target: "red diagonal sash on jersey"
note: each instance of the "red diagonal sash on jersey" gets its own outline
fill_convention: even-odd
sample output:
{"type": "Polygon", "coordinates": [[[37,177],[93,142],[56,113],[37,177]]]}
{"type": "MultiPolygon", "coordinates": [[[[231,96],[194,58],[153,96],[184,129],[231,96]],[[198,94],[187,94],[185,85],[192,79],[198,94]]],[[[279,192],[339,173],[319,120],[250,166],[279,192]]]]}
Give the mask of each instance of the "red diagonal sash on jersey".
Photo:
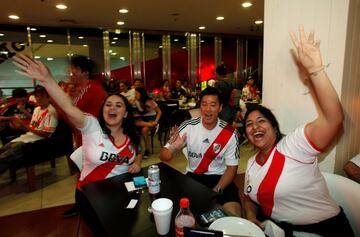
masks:
{"type": "Polygon", "coordinates": [[[209,147],[206,152],[205,152],[201,161],[195,170],[194,173],[198,174],[202,174],[208,171],[208,168],[210,164],[222,150],[225,147],[233,133],[233,131],[232,127],[228,124],[227,124],[218,135],[211,145],[209,147]],[[221,144],[220,148],[216,154],[215,152],[214,145],[216,144],[221,144]]]}
{"type": "Polygon", "coordinates": [[[281,174],[284,167],[285,161],[285,156],[276,150],[275,151],[275,152],[270,166],[267,173],[263,179],[258,189],[257,198],[258,201],[265,215],[266,215],[271,218],[272,211],[274,204],[274,192],[281,174]]]}
{"type": "Polygon", "coordinates": [[[38,120],[34,122],[34,123],[29,126],[33,129],[34,129],[39,126],[39,125],[41,122],[46,116],[48,112],[48,109],[46,109],[41,115],[38,120]]]}

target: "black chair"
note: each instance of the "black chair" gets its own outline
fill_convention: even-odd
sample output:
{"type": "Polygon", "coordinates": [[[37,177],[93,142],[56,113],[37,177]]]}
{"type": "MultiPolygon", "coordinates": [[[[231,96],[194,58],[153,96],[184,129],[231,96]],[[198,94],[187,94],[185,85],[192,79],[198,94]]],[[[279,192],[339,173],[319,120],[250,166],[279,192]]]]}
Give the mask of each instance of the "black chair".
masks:
{"type": "MultiPolygon", "coordinates": [[[[70,156],[73,151],[73,146],[72,131],[70,127],[64,121],[60,120],[55,131],[50,137],[30,143],[26,143],[23,149],[24,158],[24,162],[23,167],[25,167],[27,175],[28,188],[30,192],[35,190],[35,165],[48,161],[52,162],[50,167],[55,168],[55,159],[63,156],[67,156],[67,160],[70,168],[70,156]]],[[[12,181],[16,180],[16,169],[21,167],[15,167],[10,169],[10,173],[12,181]]]]}

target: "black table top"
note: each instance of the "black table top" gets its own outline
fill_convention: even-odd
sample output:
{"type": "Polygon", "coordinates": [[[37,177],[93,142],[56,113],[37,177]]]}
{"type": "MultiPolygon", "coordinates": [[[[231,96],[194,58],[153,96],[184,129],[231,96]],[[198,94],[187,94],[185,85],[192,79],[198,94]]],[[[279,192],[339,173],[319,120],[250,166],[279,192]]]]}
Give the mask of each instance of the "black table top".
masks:
{"type": "MultiPolygon", "coordinates": [[[[135,192],[129,193],[125,187],[124,182],[131,181],[134,176],[139,176],[128,173],[86,185],[82,188],[85,195],[95,212],[100,223],[109,236],[157,236],[155,224],[152,216],[148,211],[152,199],[148,193],[147,189],[140,192],[135,192]],[[131,199],[139,199],[134,209],[126,208],[131,199]]],[[[190,208],[196,219],[199,224],[199,215],[216,207],[216,193],[210,189],[169,166],[164,163],[159,163],[161,184],[160,197],[165,197],[173,200],[173,208],[171,226],[168,236],[175,236],[174,225],[174,219],[179,209],[179,204],[180,198],[185,197],[189,198],[190,202],[190,208]]],[[[142,175],[147,176],[147,167],[142,169],[142,175]]]]}

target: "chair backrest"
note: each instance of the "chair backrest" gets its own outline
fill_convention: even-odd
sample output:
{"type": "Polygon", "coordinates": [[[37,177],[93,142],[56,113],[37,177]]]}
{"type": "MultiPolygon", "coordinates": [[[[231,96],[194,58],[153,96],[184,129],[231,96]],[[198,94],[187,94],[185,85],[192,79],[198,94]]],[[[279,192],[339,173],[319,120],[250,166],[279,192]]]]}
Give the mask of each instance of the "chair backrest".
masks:
{"type": "Polygon", "coordinates": [[[345,177],[331,173],[322,172],[323,175],[327,184],[331,197],[336,201],[338,205],[342,207],[349,221],[355,235],[356,236],[360,236],[360,184],[357,183],[345,177]]]}
{"type": "Polygon", "coordinates": [[[81,146],[77,148],[70,156],[71,160],[75,163],[80,171],[82,171],[83,165],[83,147],[81,146]]]}

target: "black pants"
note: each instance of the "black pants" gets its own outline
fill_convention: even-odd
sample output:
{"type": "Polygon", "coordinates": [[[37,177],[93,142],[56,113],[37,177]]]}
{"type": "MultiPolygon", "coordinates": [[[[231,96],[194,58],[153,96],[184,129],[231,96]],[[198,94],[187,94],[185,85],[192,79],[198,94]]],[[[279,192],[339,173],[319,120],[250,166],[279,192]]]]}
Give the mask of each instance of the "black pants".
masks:
{"type": "Polygon", "coordinates": [[[283,222],[277,223],[285,232],[285,237],[293,237],[293,231],[305,232],[318,234],[324,237],[333,237],[338,236],[355,237],[349,222],[342,208],[340,207],[341,210],[339,214],[333,217],[317,223],[306,225],[294,225],[287,223],[283,222]]]}

